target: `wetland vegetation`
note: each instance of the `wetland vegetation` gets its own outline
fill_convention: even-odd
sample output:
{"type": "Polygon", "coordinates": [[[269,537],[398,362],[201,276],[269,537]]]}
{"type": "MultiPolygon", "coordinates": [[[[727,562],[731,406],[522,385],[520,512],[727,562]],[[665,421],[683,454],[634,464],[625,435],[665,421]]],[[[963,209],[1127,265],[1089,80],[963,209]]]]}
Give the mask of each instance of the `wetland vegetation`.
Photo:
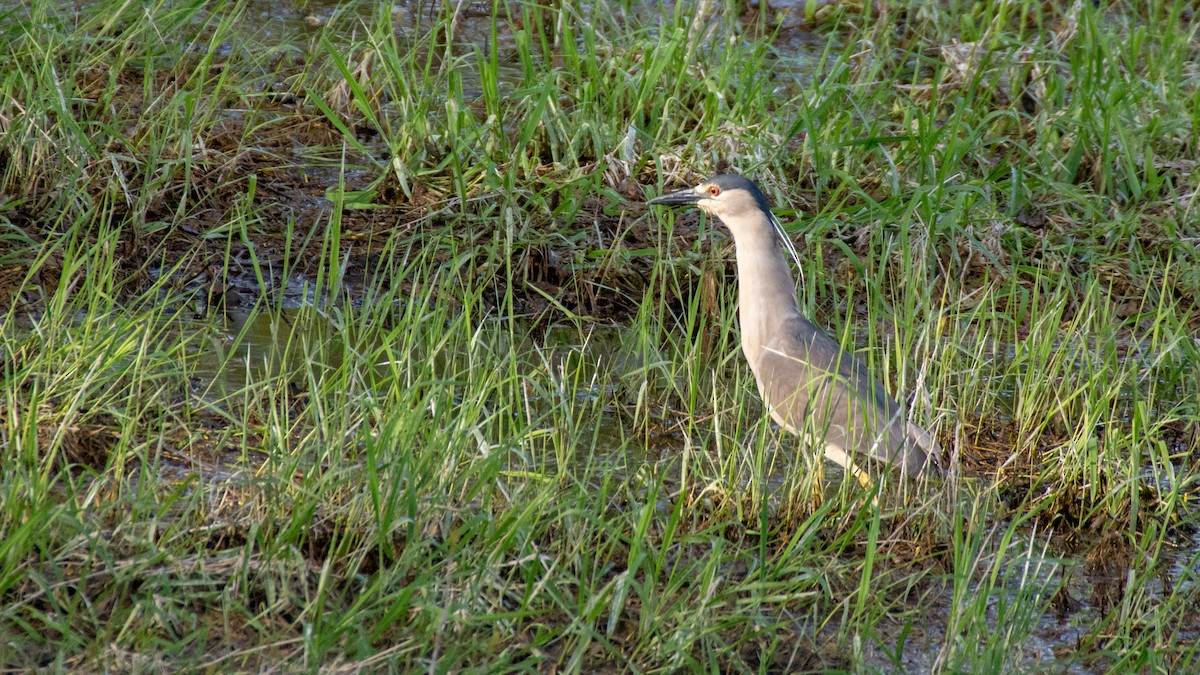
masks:
{"type": "Polygon", "coordinates": [[[452,2],[439,3],[31,2],[0,10],[0,666],[115,671],[397,670],[684,671],[1195,671],[1200,665],[1200,41],[1190,3],[862,0],[814,3],[452,2]],[[719,171],[744,173],[763,186],[801,254],[801,309],[865,361],[945,448],[943,479],[862,489],[795,438],[771,427],[738,347],[732,241],[697,213],[649,213],[644,199],[719,171]]]}

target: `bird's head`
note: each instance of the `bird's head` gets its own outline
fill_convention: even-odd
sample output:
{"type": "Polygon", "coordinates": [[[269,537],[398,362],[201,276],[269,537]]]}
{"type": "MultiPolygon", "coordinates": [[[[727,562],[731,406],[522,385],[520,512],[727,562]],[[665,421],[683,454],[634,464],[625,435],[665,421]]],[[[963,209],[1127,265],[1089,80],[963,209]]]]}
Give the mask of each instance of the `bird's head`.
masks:
{"type": "Polygon", "coordinates": [[[721,174],[704,181],[693,187],[664,194],[649,201],[650,205],[695,205],[703,211],[719,218],[727,224],[754,215],[770,220],[770,207],[764,195],[753,182],[741,176],[726,174],[721,174]]]}

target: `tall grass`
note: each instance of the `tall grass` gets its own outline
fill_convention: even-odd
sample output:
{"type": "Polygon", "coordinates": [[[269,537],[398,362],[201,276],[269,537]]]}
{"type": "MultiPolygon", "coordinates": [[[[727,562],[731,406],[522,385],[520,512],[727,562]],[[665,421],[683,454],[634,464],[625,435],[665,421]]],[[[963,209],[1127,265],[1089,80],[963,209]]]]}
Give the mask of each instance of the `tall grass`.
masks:
{"type": "Polygon", "coordinates": [[[841,4],[758,16],[739,3],[681,5],[492,2],[485,12],[450,2],[421,8],[349,5],[262,26],[257,4],[98,4],[68,18],[50,2],[8,10],[0,22],[7,65],[0,67],[0,391],[0,663],[18,669],[597,669],[613,663],[634,670],[934,670],[946,672],[1082,668],[1183,671],[1196,667],[1198,344],[1196,25],[1186,5],[1052,8],[1035,2],[841,4]],[[869,491],[821,463],[819,452],[770,426],[739,351],[730,243],[713,221],[641,210],[643,196],[724,169],[751,174],[771,197],[802,253],[801,308],[862,357],[947,449],[945,477],[907,486],[884,477],[869,491]],[[823,44],[813,57],[791,48],[800,37],[823,44]]]}

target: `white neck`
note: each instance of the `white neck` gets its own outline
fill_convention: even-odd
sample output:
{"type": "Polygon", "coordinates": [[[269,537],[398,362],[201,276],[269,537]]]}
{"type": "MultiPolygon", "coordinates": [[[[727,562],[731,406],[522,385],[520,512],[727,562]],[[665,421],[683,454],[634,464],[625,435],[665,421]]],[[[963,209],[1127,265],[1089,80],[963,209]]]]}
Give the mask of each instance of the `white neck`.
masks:
{"type": "Polygon", "coordinates": [[[739,290],[739,313],[743,350],[752,368],[756,367],[766,336],[774,333],[772,329],[793,316],[799,316],[795,284],[776,238],[774,227],[768,219],[756,214],[748,218],[722,220],[734,236],[738,268],[739,290]]]}

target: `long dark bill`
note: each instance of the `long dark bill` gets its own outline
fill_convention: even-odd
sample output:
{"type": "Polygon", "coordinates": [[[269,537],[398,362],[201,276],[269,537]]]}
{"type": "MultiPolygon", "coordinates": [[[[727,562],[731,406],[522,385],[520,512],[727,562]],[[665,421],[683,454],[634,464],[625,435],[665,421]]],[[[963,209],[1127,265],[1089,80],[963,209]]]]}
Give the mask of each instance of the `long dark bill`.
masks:
{"type": "Polygon", "coordinates": [[[701,195],[696,192],[693,187],[664,194],[652,199],[647,203],[650,205],[675,205],[694,204],[701,199],[701,195]]]}

